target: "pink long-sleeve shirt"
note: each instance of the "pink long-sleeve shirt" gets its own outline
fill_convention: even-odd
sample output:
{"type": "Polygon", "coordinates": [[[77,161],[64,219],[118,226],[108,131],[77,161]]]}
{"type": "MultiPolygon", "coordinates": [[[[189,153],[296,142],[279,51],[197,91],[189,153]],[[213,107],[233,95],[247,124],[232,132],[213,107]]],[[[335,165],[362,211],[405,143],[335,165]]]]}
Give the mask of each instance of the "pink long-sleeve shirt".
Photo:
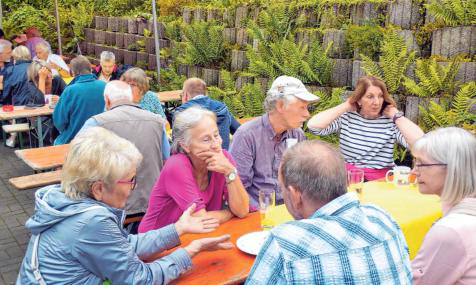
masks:
{"type": "Polygon", "coordinates": [[[463,285],[476,284],[476,207],[476,198],[466,198],[474,201],[468,205],[472,207],[465,212],[467,213],[451,212],[445,216],[432,227],[426,235],[422,245],[415,258],[412,262],[413,282],[416,285],[436,284],[440,285],[453,284],[459,284],[463,285]]]}

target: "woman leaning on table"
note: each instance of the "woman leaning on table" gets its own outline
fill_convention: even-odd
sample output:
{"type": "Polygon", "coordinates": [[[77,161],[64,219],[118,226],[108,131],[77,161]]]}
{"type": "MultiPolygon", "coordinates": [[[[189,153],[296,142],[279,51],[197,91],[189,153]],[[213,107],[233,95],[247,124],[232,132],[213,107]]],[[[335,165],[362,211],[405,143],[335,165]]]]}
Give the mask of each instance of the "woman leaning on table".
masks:
{"type": "Polygon", "coordinates": [[[235,216],[242,218],[249,213],[249,200],[248,195],[241,182],[235,167],[235,163],[229,153],[221,148],[222,140],[220,136],[216,121],[216,117],[214,113],[197,106],[193,106],[176,114],[173,125],[172,138],[172,155],[166,162],[150,194],[148,208],[139,228],[139,232],[146,232],[176,221],[191,204],[196,203],[197,207],[194,216],[211,216],[217,218],[221,224],[235,216]]]}
{"type": "Polygon", "coordinates": [[[433,225],[426,235],[416,257],[412,260],[413,281],[415,285],[424,284],[436,284],[440,285],[459,284],[476,284],[476,138],[468,132],[462,129],[451,127],[431,131],[415,142],[412,148],[412,153],[415,159],[412,172],[416,175],[420,193],[425,194],[434,194],[441,197],[443,217],[433,225]]]}
{"type": "Polygon", "coordinates": [[[191,216],[194,206],[186,210],[179,220],[158,230],[138,235],[128,235],[121,227],[125,215],[123,208],[130,193],[134,189],[136,169],[142,159],[141,154],[132,143],[101,127],[93,127],[78,134],[72,142],[63,168],[61,185],[48,186],[35,192],[35,212],[25,224],[32,234],[16,283],[21,285],[36,284],[71,284],[96,285],[107,279],[113,284],[167,284],[191,267],[191,257],[202,251],[232,248],[227,235],[219,237],[194,240],[187,246],[150,263],[145,263],[140,260],[149,259],[162,251],[179,245],[179,235],[186,233],[200,233],[212,231],[218,224],[217,219],[191,216]]]}
{"type": "Polygon", "coordinates": [[[339,147],[345,159],[347,170],[358,168],[364,170],[365,180],[374,180],[383,178],[388,170],[394,166],[393,153],[395,141],[405,147],[411,146],[415,140],[422,136],[423,132],[416,124],[404,117],[402,112],[397,109],[394,101],[390,96],[383,81],[371,76],[359,78],[352,96],[343,103],[337,106],[319,113],[311,118],[308,123],[311,132],[317,135],[327,135],[339,132],[339,147]]]}

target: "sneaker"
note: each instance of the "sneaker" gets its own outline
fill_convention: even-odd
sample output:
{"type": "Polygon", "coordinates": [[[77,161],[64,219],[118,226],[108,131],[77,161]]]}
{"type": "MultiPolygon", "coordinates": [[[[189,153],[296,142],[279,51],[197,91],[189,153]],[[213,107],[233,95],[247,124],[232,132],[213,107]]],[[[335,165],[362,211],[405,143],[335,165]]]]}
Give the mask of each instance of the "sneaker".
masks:
{"type": "Polygon", "coordinates": [[[5,145],[11,148],[14,148],[15,147],[16,135],[14,135],[12,134],[6,141],[5,145]]]}

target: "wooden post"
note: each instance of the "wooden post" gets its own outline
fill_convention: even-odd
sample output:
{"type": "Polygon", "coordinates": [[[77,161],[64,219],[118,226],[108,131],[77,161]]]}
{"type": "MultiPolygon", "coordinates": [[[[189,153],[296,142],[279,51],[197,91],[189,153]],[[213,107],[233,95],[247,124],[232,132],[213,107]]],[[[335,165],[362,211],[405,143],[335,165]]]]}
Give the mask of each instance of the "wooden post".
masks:
{"type": "Polygon", "coordinates": [[[61,37],[60,26],[60,22],[58,8],[58,2],[59,1],[55,0],[55,12],[56,24],[56,28],[58,43],[58,54],[61,55],[62,55],[62,48],[61,37]]]}

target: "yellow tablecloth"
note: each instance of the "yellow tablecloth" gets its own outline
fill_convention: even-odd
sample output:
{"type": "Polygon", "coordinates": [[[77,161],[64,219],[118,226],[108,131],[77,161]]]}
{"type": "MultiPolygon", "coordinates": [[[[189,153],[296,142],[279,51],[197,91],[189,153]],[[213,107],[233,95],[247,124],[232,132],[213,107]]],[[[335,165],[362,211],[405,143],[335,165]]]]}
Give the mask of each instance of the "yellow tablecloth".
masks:
{"type": "Polygon", "coordinates": [[[68,84],[75,78],[73,77],[64,77],[62,78],[65,83],[68,84]]]}
{"type": "MultiPolygon", "coordinates": [[[[400,226],[407,242],[409,249],[410,259],[414,258],[422,242],[425,235],[435,221],[441,217],[441,208],[439,196],[433,195],[423,195],[419,193],[416,187],[397,188],[393,184],[384,182],[369,182],[364,184],[364,188],[362,198],[362,203],[367,204],[375,204],[386,210],[396,221],[400,226]]],[[[270,216],[275,220],[275,224],[280,224],[292,220],[291,216],[284,205],[280,205],[271,210],[270,216]]]]}

